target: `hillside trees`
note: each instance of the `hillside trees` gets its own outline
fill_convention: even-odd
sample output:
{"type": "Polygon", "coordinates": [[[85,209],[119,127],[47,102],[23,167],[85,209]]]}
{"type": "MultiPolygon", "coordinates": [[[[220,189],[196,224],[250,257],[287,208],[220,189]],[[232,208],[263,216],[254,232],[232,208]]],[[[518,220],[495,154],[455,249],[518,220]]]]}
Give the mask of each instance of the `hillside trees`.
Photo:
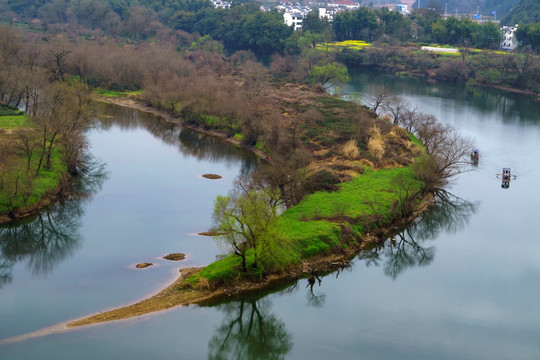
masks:
{"type": "Polygon", "coordinates": [[[524,24],[519,26],[516,32],[516,37],[522,47],[529,49],[535,52],[540,52],[540,23],[530,23],[528,24],[524,24]]]}
{"type": "Polygon", "coordinates": [[[519,0],[518,2],[505,17],[501,19],[501,24],[508,25],[521,24],[536,23],[540,23],[540,5],[538,1],[534,0],[519,0]]]}
{"type": "Polygon", "coordinates": [[[87,87],[73,79],[71,84],[61,81],[62,77],[66,78],[71,68],[70,56],[73,44],[64,42],[50,44],[38,42],[31,37],[25,38],[19,37],[12,29],[0,28],[0,45],[4,51],[0,52],[0,101],[9,104],[2,107],[13,110],[13,116],[17,118],[16,123],[8,133],[2,132],[0,158],[0,212],[7,213],[10,217],[15,218],[19,210],[34,205],[43,197],[59,189],[66,177],[66,170],[73,175],[86,165],[83,160],[87,145],[84,133],[91,121],[92,115],[87,87]],[[17,107],[24,110],[27,115],[23,114],[17,107]]]}
{"type": "Polygon", "coordinates": [[[337,14],[334,18],[333,27],[336,39],[340,41],[351,39],[352,40],[358,40],[373,41],[379,25],[378,24],[376,14],[368,8],[363,7],[353,11],[344,11],[337,14]]]}

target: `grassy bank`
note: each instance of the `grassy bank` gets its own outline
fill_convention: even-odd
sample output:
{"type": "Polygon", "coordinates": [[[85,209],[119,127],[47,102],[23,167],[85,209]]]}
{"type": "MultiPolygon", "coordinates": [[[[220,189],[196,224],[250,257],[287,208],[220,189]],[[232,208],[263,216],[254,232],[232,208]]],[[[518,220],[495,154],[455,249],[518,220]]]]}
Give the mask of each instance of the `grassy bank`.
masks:
{"type": "MultiPolygon", "coordinates": [[[[369,237],[369,233],[388,226],[403,215],[402,210],[412,194],[421,190],[421,183],[414,178],[411,166],[374,171],[367,170],[361,175],[349,182],[338,184],[339,190],[332,192],[319,191],[308,196],[297,205],[284,212],[270,230],[269,236],[279,239],[280,246],[273,249],[273,260],[270,264],[274,273],[282,273],[300,265],[305,260],[335,253],[344,253],[360,245],[361,241],[369,237]]],[[[222,260],[213,263],[187,279],[182,286],[203,286],[211,288],[234,281],[235,279],[252,278],[260,273],[262,269],[253,269],[244,274],[241,270],[241,258],[234,255],[230,255],[222,260]]],[[[254,256],[252,250],[247,259],[247,263],[252,265],[254,256]]]]}
{"type": "MultiPolygon", "coordinates": [[[[382,162],[385,167],[376,171],[364,166],[363,159],[351,160],[348,167],[361,169],[347,181],[337,185],[337,190],[331,192],[319,191],[307,196],[297,205],[290,208],[282,214],[269,230],[267,236],[274,241],[263,241],[263,246],[273,245],[271,250],[272,261],[260,261],[257,268],[249,267],[246,273],[242,272],[241,258],[232,254],[201,269],[181,269],[181,276],[165,289],[153,296],[130,305],[82,318],[68,323],[68,327],[118,320],[193,303],[206,303],[233,296],[266,290],[313,272],[324,273],[346,265],[348,259],[358,253],[363,243],[379,240],[379,236],[410,219],[410,210],[419,206],[420,199],[412,195],[421,189],[422,184],[413,177],[412,158],[407,166],[396,167],[396,162],[391,163],[382,162]]],[[[153,113],[173,122],[186,125],[181,119],[124,96],[101,98],[101,100],[111,103],[153,113]]],[[[333,119],[342,124],[335,117],[349,118],[339,109],[350,107],[352,113],[361,108],[335,99],[323,102],[322,113],[326,114],[320,123],[326,125],[333,119]]],[[[417,156],[422,152],[420,142],[410,135],[407,156],[417,156]]],[[[341,142],[339,134],[348,130],[335,128],[332,135],[341,142]]],[[[247,254],[247,265],[253,264],[254,254],[252,249],[247,254]]],[[[197,128],[205,133],[218,136],[224,134],[197,128]]],[[[228,141],[235,142],[237,138],[220,136],[228,141]]],[[[318,161],[328,162],[328,155],[318,161]]],[[[311,142],[310,147],[317,145],[311,142]]],[[[334,150],[339,151],[339,146],[334,150]]]]}
{"type": "MultiPolygon", "coordinates": [[[[312,157],[311,168],[312,174],[327,173],[337,182],[335,192],[319,191],[307,196],[298,204],[285,211],[271,227],[259,248],[248,250],[246,256],[248,271],[243,273],[241,256],[232,255],[213,263],[184,281],[183,286],[205,289],[215,289],[222,285],[228,286],[239,280],[260,280],[272,274],[280,274],[299,267],[303,261],[331,255],[354,251],[365,239],[406,215],[414,205],[410,199],[421,190],[421,183],[415,179],[411,165],[413,158],[422,152],[418,141],[386,121],[377,118],[374,113],[360,105],[316,92],[307,86],[286,84],[266,90],[277,99],[273,107],[285,115],[283,127],[294,127],[297,132],[297,137],[312,157]],[[378,156],[371,151],[369,141],[373,138],[378,138],[385,154],[378,156]],[[353,139],[362,145],[354,146],[357,154],[349,157],[344,146],[353,139]],[[256,267],[251,266],[254,262],[256,250],[259,261],[256,267]]],[[[125,94],[110,95],[105,100],[148,111],[167,112],[165,108],[144,107],[125,94]]],[[[168,112],[164,118],[193,126],[194,118],[186,117],[179,118],[168,112]]],[[[223,134],[229,131],[217,125],[204,122],[198,126],[223,134]]],[[[236,129],[227,141],[238,142],[243,135],[236,129]]],[[[266,141],[268,137],[260,136],[263,147],[272,148],[266,141]]],[[[204,118],[199,114],[198,119],[204,118]]]]}
{"type": "Polygon", "coordinates": [[[41,169],[38,176],[33,176],[38,164],[40,149],[36,147],[33,151],[30,162],[30,169],[27,174],[27,156],[18,150],[17,141],[13,133],[16,129],[33,126],[28,116],[15,109],[11,109],[5,105],[0,107],[0,141],[3,147],[10,154],[5,156],[9,164],[2,164],[0,187],[0,223],[12,220],[7,214],[22,216],[35,210],[39,205],[47,202],[47,198],[57,190],[67,169],[63,163],[61,150],[56,147],[51,154],[51,165],[49,170],[41,169]]]}

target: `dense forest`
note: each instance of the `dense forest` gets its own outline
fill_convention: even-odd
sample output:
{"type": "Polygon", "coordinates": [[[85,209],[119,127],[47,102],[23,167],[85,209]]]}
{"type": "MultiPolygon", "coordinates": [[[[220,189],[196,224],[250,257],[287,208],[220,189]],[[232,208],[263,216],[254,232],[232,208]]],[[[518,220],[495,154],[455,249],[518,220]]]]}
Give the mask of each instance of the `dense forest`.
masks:
{"type": "MultiPolygon", "coordinates": [[[[300,51],[296,40],[299,36],[285,25],[280,14],[274,11],[262,12],[256,4],[234,6],[230,9],[214,9],[208,1],[152,2],[120,2],[105,0],[85,0],[77,2],[69,2],[62,0],[36,2],[32,0],[0,0],[0,17],[10,23],[22,22],[33,29],[50,32],[67,32],[95,39],[107,36],[123,36],[133,41],[151,39],[162,41],[189,41],[192,36],[209,36],[223,43],[227,51],[250,50],[258,54],[291,53],[300,51]]],[[[361,39],[367,41],[391,41],[424,43],[437,42],[452,45],[494,49],[498,47],[500,36],[497,26],[491,23],[480,25],[467,19],[451,18],[444,20],[436,9],[417,9],[409,16],[383,9],[361,8],[357,10],[339,13],[331,24],[318,19],[315,11],[306,17],[304,30],[323,34],[325,40],[335,39],[340,40],[361,39]]]]}
{"type": "Polygon", "coordinates": [[[508,25],[522,24],[535,23],[540,23],[540,2],[535,0],[520,0],[510,12],[505,17],[501,19],[501,24],[508,25]]]}

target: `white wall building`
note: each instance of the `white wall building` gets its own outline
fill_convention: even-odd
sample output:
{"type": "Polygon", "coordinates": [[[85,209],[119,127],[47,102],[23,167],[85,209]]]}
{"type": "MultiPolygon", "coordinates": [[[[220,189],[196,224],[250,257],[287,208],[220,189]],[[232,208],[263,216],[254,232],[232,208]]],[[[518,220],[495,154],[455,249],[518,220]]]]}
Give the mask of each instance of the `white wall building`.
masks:
{"type": "Polygon", "coordinates": [[[335,0],[327,3],[327,7],[332,8],[330,7],[337,8],[343,8],[349,10],[355,10],[359,8],[360,4],[356,2],[349,0],[335,0]]]}
{"type": "Polygon", "coordinates": [[[402,13],[404,15],[410,14],[409,13],[407,5],[401,4],[396,4],[395,7],[396,11],[402,13]]]}
{"type": "Polygon", "coordinates": [[[214,7],[215,8],[224,8],[222,9],[230,8],[232,4],[231,2],[222,0],[210,0],[214,7]]]}
{"type": "Polygon", "coordinates": [[[322,19],[326,19],[330,22],[332,22],[334,18],[335,15],[345,9],[331,7],[333,8],[319,8],[319,18],[322,19]]]}
{"type": "Polygon", "coordinates": [[[303,25],[303,20],[306,15],[313,9],[307,6],[303,6],[297,3],[291,4],[293,3],[282,3],[276,7],[279,12],[283,12],[284,23],[288,26],[293,26],[294,30],[297,31],[301,30],[303,25]]]}
{"type": "Polygon", "coordinates": [[[503,39],[501,43],[500,48],[507,51],[512,51],[518,47],[518,42],[515,36],[515,31],[516,31],[518,27],[517,23],[515,26],[505,26],[501,28],[501,31],[503,35],[503,39]]]}
{"type": "Polygon", "coordinates": [[[287,26],[292,26],[295,31],[301,30],[302,29],[303,21],[303,16],[300,12],[296,12],[292,11],[294,12],[287,12],[283,13],[283,15],[284,21],[287,26]]]}

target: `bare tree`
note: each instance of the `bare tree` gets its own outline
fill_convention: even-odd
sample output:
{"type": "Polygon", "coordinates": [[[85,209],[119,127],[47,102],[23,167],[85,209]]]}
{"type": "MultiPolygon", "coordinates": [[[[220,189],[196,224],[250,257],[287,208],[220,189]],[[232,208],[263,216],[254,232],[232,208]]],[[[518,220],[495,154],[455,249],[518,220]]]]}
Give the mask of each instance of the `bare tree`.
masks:
{"type": "Polygon", "coordinates": [[[44,162],[45,169],[50,169],[51,165],[51,157],[57,143],[60,142],[68,151],[65,158],[68,169],[72,174],[76,174],[77,158],[72,157],[73,155],[80,154],[81,147],[86,143],[80,135],[86,130],[92,117],[91,103],[87,95],[88,90],[85,86],[79,83],[74,83],[70,85],[66,83],[55,83],[43,90],[37,114],[34,119],[40,134],[41,140],[41,146],[40,156],[36,170],[36,177],[39,173],[44,162]]]}
{"type": "Polygon", "coordinates": [[[140,38],[146,36],[150,30],[150,26],[155,16],[154,12],[151,9],[140,6],[131,6],[128,11],[125,22],[125,28],[130,37],[135,40],[140,38]]]}
{"type": "Polygon", "coordinates": [[[367,104],[378,116],[380,115],[378,112],[379,108],[383,108],[389,100],[393,95],[389,89],[383,85],[377,85],[372,87],[366,99],[367,100],[367,104]]]}
{"type": "Polygon", "coordinates": [[[26,158],[27,162],[26,174],[28,175],[30,168],[30,164],[35,150],[39,145],[37,136],[38,135],[34,128],[28,127],[14,129],[12,145],[14,149],[24,153],[26,158]]]}
{"type": "Polygon", "coordinates": [[[398,125],[398,124],[402,123],[402,119],[405,115],[406,112],[411,106],[407,101],[402,98],[398,96],[394,96],[389,98],[387,102],[382,105],[383,109],[391,118],[394,125],[398,125]]]}
{"type": "Polygon", "coordinates": [[[51,72],[56,80],[60,80],[64,81],[64,75],[67,71],[68,65],[68,56],[72,53],[71,47],[66,41],[62,40],[54,43],[45,51],[45,58],[46,66],[51,72]]]}
{"type": "Polygon", "coordinates": [[[309,175],[308,170],[308,166],[311,160],[307,154],[303,150],[299,150],[287,156],[276,154],[272,155],[269,163],[260,167],[254,175],[255,182],[266,184],[270,187],[278,189],[282,203],[289,207],[298,204],[305,194],[305,183],[309,175]]]}
{"type": "Polygon", "coordinates": [[[416,121],[417,117],[421,114],[418,107],[416,106],[412,107],[408,106],[410,107],[407,107],[401,111],[399,119],[399,123],[398,125],[402,127],[407,130],[407,131],[412,133],[415,126],[416,121]]]}
{"type": "Polygon", "coordinates": [[[470,160],[470,153],[475,146],[473,140],[459,135],[455,129],[448,125],[444,125],[434,122],[425,122],[417,133],[417,135],[424,144],[428,153],[419,159],[415,164],[415,168],[417,175],[425,184],[427,190],[436,190],[447,184],[450,179],[459,174],[469,170],[470,160]]]}

